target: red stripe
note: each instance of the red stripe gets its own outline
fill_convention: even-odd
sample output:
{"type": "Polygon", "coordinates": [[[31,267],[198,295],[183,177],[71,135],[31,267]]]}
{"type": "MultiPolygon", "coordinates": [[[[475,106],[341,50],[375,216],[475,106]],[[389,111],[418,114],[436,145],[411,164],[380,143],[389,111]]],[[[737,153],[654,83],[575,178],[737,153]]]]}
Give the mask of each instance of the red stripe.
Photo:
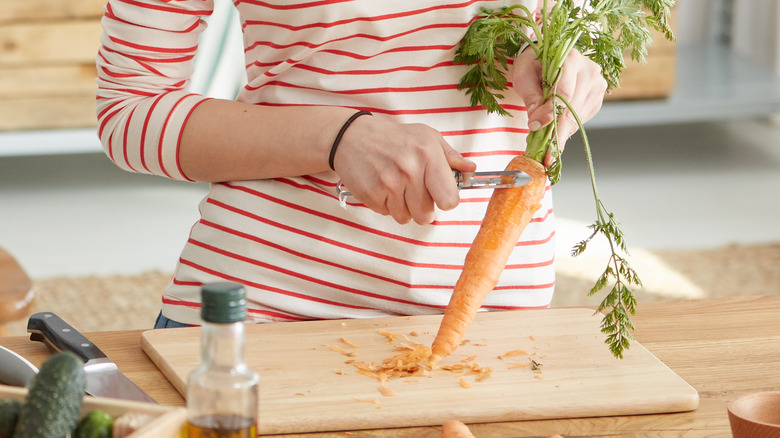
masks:
{"type": "MultiPolygon", "coordinates": [[[[130,78],[138,76],[136,75],[138,74],[125,73],[127,74],[115,73],[111,71],[106,67],[101,67],[100,69],[106,76],[116,78],[130,78]]],[[[123,85],[123,84],[115,82],[109,82],[116,85],[123,85]]],[[[136,91],[134,90],[127,90],[130,91],[136,91]]]]}
{"type": "MultiPolygon", "coordinates": [[[[103,132],[105,126],[108,122],[110,120],[121,110],[121,108],[108,114],[106,114],[102,121],[98,130],[98,134],[99,138],[102,138],[103,132]]],[[[114,105],[113,105],[106,109],[106,110],[113,109],[114,105]]]]}
{"type": "MultiPolygon", "coordinates": [[[[283,319],[289,321],[304,321],[308,319],[296,316],[295,316],[267,310],[247,308],[247,312],[251,314],[269,316],[275,318],[283,319]]],[[[187,301],[175,298],[171,298],[164,296],[162,298],[162,303],[167,305],[184,307],[197,308],[201,308],[201,303],[197,302],[187,301]]],[[[202,286],[202,283],[188,282],[179,282],[174,279],[174,284],[184,284],[192,286],[202,286]]]]}
{"type": "Polygon", "coordinates": [[[270,9],[281,10],[303,9],[321,6],[341,3],[355,1],[353,0],[323,0],[306,3],[294,4],[284,4],[282,5],[269,3],[257,0],[236,0],[235,5],[237,6],[242,3],[265,7],[270,9]]]}
{"type": "MultiPolygon", "coordinates": [[[[313,209],[274,197],[263,192],[242,186],[238,186],[228,183],[223,183],[223,186],[257,197],[284,207],[299,211],[305,214],[317,217],[357,230],[385,238],[402,242],[408,244],[425,247],[435,247],[466,248],[470,246],[470,243],[451,242],[431,242],[414,239],[390,233],[373,228],[313,209]]],[[[308,189],[324,194],[329,197],[336,199],[334,196],[307,186],[300,185],[287,180],[279,179],[277,181],[290,185],[297,188],[308,189]]],[[[221,207],[246,216],[250,215],[260,218],[251,213],[223,204],[221,207]]]]}
{"type": "MultiPolygon", "coordinates": [[[[450,61],[446,61],[429,66],[403,66],[394,68],[370,70],[369,69],[349,70],[333,70],[311,66],[304,64],[293,64],[291,67],[305,70],[325,75],[370,75],[383,74],[401,71],[410,71],[423,72],[432,70],[438,68],[454,66],[454,63],[450,61]]],[[[264,66],[257,62],[256,62],[251,64],[252,66],[266,67],[278,65],[280,63],[272,63],[264,66]]]]}
{"type": "Polygon", "coordinates": [[[128,155],[128,133],[129,135],[131,121],[137,107],[134,107],[130,112],[127,119],[124,123],[123,146],[123,153],[124,159],[128,168],[134,172],[138,172],[130,163],[128,155]]]}
{"type": "MultiPolygon", "coordinates": [[[[447,306],[417,302],[378,294],[330,282],[279,267],[234,253],[191,239],[189,243],[226,257],[266,269],[304,281],[334,289],[351,294],[374,299],[406,305],[438,309],[443,309],[447,306]]],[[[226,274],[181,258],[180,263],[230,281],[235,281],[250,287],[300,299],[334,306],[362,310],[373,310],[372,308],[342,303],[262,284],[226,274]]],[[[486,306],[486,308],[504,309],[504,306],[486,306]]]]}
{"type": "MultiPolygon", "coordinates": [[[[413,245],[424,247],[469,248],[472,243],[454,242],[432,242],[414,239],[390,233],[373,228],[316,210],[271,196],[266,193],[243,186],[239,186],[228,183],[222,183],[225,187],[236,190],[297,211],[320,218],[367,233],[413,245]]],[[[335,196],[306,185],[302,185],[286,179],[277,179],[277,181],[299,189],[306,189],[335,199],[335,196]]],[[[251,213],[241,210],[236,212],[246,215],[251,215],[251,213]]],[[[224,204],[223,208],[230,209],[238,209],[224,204]]]]}
{"type": "Polygon", "coordinates": [[[408,289],[450,289],[454,286],[429,284],[415,284],[403,282],[398,280],[348,266],[325,259],[312,256],[308,254],[293,250],[283,245],[277,244],[252,234],[246,233],[206,220],[201,220],[200,223],[206,226],[256,243],[265,246],[284,252],[301,259],[310,261],[374,279],[404,287],[408,289]]]}
{"type": "Polygon", "coordinates": [[[201,282],[180,280],[174,277],[173,279],[173,283],[180,286],[195,286],[199,287],[203,285],[203,283],[201,282]]]}
{"type": "Polygon", "coordinates": [[[412,46],[398,47],[390,49],[370,55],[363,55],[342,50],[330,49],[321,50],[320,53],[328,53],[334,55],[348,57],[360,60],[367,60],[376,57],[380,55],[398,52],[418,52],[430,50],[435,50],[448,51],[453,49],[457,45],[429,45],[425,46],[412,46]]]}
{"type": "MultiPolygon", "coordinates": [[[[306,281],[373,299],[408,305],[442,310],[447,306],[416,302],[381,295],[320,280],[290,271],[285,270],[232,253],[196,241],[190,240],[189,242],[221,255],[261,267],[281,272],[306,281]]],[[[333,301],[313,296],[287,290],[251,281],[245,278],[230,275],[182,258],[179,263],[228,281],[233,281],[256,289],[304,300],[332,306],[361,310],[376,310],[371,308],[333,301]]],[[[529,308],[545,307],[549,305],[537,306],[502,306],[489,305],[481,307],[485,309],[503,310],[529,308]]]]}
{"type": "Polygon", "coordinates": [[[466,7],[481,0],[472,0],[458,4],[449,4],[429,7],[421,9],[382,15],[372,16],[362,16],[330,22],[322,22],[310,23],[305,25],[295,26],[283,23],[257,20],[246,20],[246,26],[268,26],[277,27],[293,31],[299,31],[314,28],[329,28],[357,22],[374,22],[407,17],[424,14],[429,12],[448,9],[458,9],[466,7]]]}
{"type": "Polygon", "coordinates": [[[475,152],[464,152],[463,156],[468,158],[471,157],[482,157],[489,156],[487,157],[498,156],[518,156],[523,154],[523,151],[513,150],[491,150],[493,151],[475,152]]]}
{"type": "MultiPolygon", "coordinates": [[[[466,225],[477,226],[481,224],[482,220],[462,221],[441,221],[437,220],[432,223],[432,225],[446,225],[450,226],[455,225],[466,225]]],[[[532,218],[530,222],[536,222],[541,223],[546,221],[549,216],[553,211],[553,209],[548,209],[544,216],[532,218]]],[[[545,239],[538,242],[544,242],[549,241],[550,237],[545,239]]]]}
{"type": "MultiPolygon", "coordinates": [[[[411,267],[454,270],[462,269],[464,265],[452,264],[420,263],[391,256],[345,243],[283,224],[224,203],[209,197],[206,202],[213,205],[278,229],[327,244],[332,246],[392,263],[411,267]]],[[[391,235],[356,224],[352,227],[363,231],[400,241],[415,244],[426,247],[469,247],[470,243],[451,243],[447,244],[435,242],[425,242],[417,241],[400,236],[391,235]]],[[[552,264],[553,259],[536,263],[507,265],[506,269],[518,269],[533,268],[552,264]]],[[[292,207],[298,210],[305,211],[303,207],[293,205],[292,207]]],[[[330,215],[314,214],[327,219],[330,215]]],[[[349,226],[348,221],[334,220],[334,222],[340,223],[345,222],[349,226]]],[[[273,198],[262,197],[274,203],[273,198]]],[[[282,204],[289,204],[284,202],[276,202],[282,204]]]]}
{"type": "Polygon", "coordinates": [[[542,309],[549,308],[551,304],[544,304],[546,305],[530,306],[483,306],[480,308],[486,309],[506,311],[507,310],[523,310],[542,309]]]}
{"type": "MultiPolygon", "coordinates": [[[[331,215],[325,214],[318,210],[312,209],[277,198],[260,191],[243,186],[226,183],[222,183],[225,187],[241,191],[273,203],[333,222],[376,235],[423,247],[448,247],[452,248],[469,247],[471,243],[448,242],[432,242],[413,239],[382,231],[372,228],[331,215]]],[[[310,191],[334,199],[338,199],[333,195],[308,185],[301,184],[285,178],[277,178],[276,181],[298,189],[310,191]]],[[[434,221],[431,225],[437,226],[480,225],[482,221],[434,221]]],[[[533,245],[537,242],[543,243],[549,241],[550,237],[540,241],[521,241],[516,246],[528,246],[533,245]]],[[[533,218],[531,222],[545,222],[553,209],[549,209],[544,216],[533,218]]],[[[484,202],[488,202],[490,198],[475,198],[484,202]]],[[[363,204],[353,204],[365,208],[363,204]]],[[[544,190],[550,190],[549,184],[544,190]]]]}
{"type": "MultiPolygon", "coordinates": [[[[527,128],[507,127],[494,127],[492,128],[482,128],[472,129],[453,131],[440,131],[441,135],[446,137],[449,136],[455,136],[474,135],[490,133],[501,132],[523,134],[527,134],[531,131],[527,128]]],[[[513,151],[514,155],[518,155],[517,151],[513,151]]]]}
{"type": "Polygon", "coordinates": [[[230,206],[219,201],[209,198],[206,202],[224,209],[276,228],[333,246],[339,248],[392,263],[411,267],[454,270],[458,269],[462,269],[462,265],[425,263],[418,263],[406,260],[347,244],[342,242],[309,232],[294,228],[278,222],[247,212],[236,207],[230,206]]]}
{"type": "MultiPolygon", "coordinates": [[[[178,63],[190,61],[195,57],[195,54],[191,52],[187,55],[174,58],[165,58],[142,56],[129,53],[123,52],[118,51],[105,46],[102,48],[107,52],[109,52],[137,62],[140,64],[143,62],[162,63],[178,63]]],[[[155,52],[159,52],[156,49],[155,52]]]]}
{"type": "MultiPolygon", "coordinates": [[[[365,297],[409,305],[415,305],[438,308],[443,308],[442,306],[430,305],[378,294],[358,289],[327,281],[314,277],[308,276],[298,272],[282,268],[278,266],[256,260],[231,252],[226,251],[210,245],[190,239],[190,243],[221,255],[246,263],[273,271],[297,279],[344,292],[365,297]]],[[[307,295],[290,292],[290,294],[294,294],[301,298],[337,305],[350,308],[365,310],[370,308],[329,301],[319,298],[311,297],[307,295]]],[[[271,289],[270,285],[262,288],[271,289]]]]}
{"type": "Polygon", "coordinates": [[[345,95],[371,94],[382,93],[420,92],[438,91],[445,90],[457,90],[458,84],[450,84],[410,87],[386,87],[359,89],[343,90],[331,90],[298,85],[281,81],[270,81],[254,87],[247,85],[244,89],[254,91],[267,86],[273,86],[316,91],[326,93],[345,95]]]}
{"type": "MultiPolygon", "coordinates": [[[[177,109],[181,103],[191,96],[197,96],[194,94],[188,94],[183,96],[173,105],[168,113],[161,130],[161,134],[157,145],[158,161],[160,168],[165,175],[173,179],[173,178],[165,168],[163,160],[163,146],[165,139],[165,137],[171,117],[175,114],[177,109]]],[[[177,148],[175,152],[175,157],[178,157],[178,151],[179,137],[177,137],[176,142],[177,148]]],[[[178,171],[180,170],[180,166],[178,162],[175,162],[178,171]]],[[[181,175],[186,179],[186,177],[182,173],[181,175]]]]}
{"type": "Polygon", "coordinates": [[[315,44],[310,42],[300,41],[288,44],[279,44],[269,41],[256,41],[247,47],[245,52],[249,52],[259,46],[269,47],[275,49],[284,49],[292,47],[301,46],[308,48],[314,49],[337,42],[360,38],[383,42],[388,41],[419,32],[436,29],[449,28],[464,28],[468,27],[470,23],[440,23],[424,26],[388,36],[380,36],[362,33],[355,34],[342,37],[315,44]]]}
{"type": "Polygon", "coordinates": [[[147,111],[146,117],[143,124],[139,141],[139,153],[142,165],[147,172],[151,173],[151,172],[146,163],[145,158],[145,147],[147,134],[147,130],[156,107],[165,95],[166,94],[161,94],[156,97],[147,111]]]}
{"type": "Polygon", "coordinates": [[[174,179],[170,174],[165,167],[163,157],[163,147],[165,139],[165,135],[167,130],[168,125],[172,116],[175,112],[175,109],[178,105],[186,96],[184,96],[172,106],[170,111],[168,112],[162,125],[160,134],[157,145],[157,159],[159,167],[165,176],[174,179]]]}
{"type": "Polygon", "coordinates": [[[182,176],[187,180],[193,182],[194,180],[190,178],[186,175],[181,167],[180,154],[181,140],[183,136],[183,132],[192,113],[197,107],[208,99],[202,99],[190,108],[190,110],[187,114],[182,124],[181,124],[176,147],[175,157],[177,169],[182,176]]]}
{"type": "Polygon", "coordinates": [[[141,8],[146,9],[168,12],[179,14],[187,15],[206,16],[211,15],[212,10],[208,9],[204,10],[188,10],[181,8],[172,7],[168,7],[132,0],[116,0],[116,1],[141,8]]]}
{"type": "MultiPolygon", "coordinates": [[[[349,308],[359,310],[374,310],[367,307],[348,304],[329,300],[262,284],[242,278],[226,274],[206,267],[185,259],[180,259],[180,263],[198,270],[224,279],[230,281],[234,281],[249,287],[299,299],[337,307],[349,308]]],[[[244,258],[235,254],[225,252],[211,246],[211,250],[226,256],[247,262],[253,264],[251,260],[243,260],[244,258]]],[[[393,300],[386,297],[377,296],[374,293],[369,295],[375,295],[375,298],[393,300]]],[[[265,267],[263,263],[257,262],[258,266],[265,267]]],[[[411,305],[417,303],[407,302],[411,305]]],[[[190,240],[190,243],[197,243],[190,240]]]]}
{"type": "Polygon", "coordinates": [[[113,147],[112,138],[113,137],[109,136],[108,141],[108,153],[110,160],[116,163],[116,162],[113,155],[113,147]]]}
{"type": "Polygon", "coordinates": [[[158,47],[152,46],[141,45],[117,38],[118,37],[109,36],[110,40],[119,45],[139,50],[161,53],[186,54],[192,53],[197,50],[197,46],[181,48],[158,47]]]}
{"type": "MultiPolygon", "coordinates": [[[[392,115],[408,115],[431,114],[441,114],[467,112],[484,112],[486,108],[479,106],[473,107],[469,106],[420,109],[389,109],[381,108],[360,106],[362,107],[350,107],[356,110],[365,110],[377,113],[392,115]]],[[[271,107],[302,107],[316,106],[318,105],[303,103],[290,103],[268,102],[257,102],[256,105],[261,105],[271,107]]],[[[504,109],[518,111],[525,111],[525,107],[517,105],[503,104],[504,109]]],[[[508,151],[513,155],[519,155],[520,151],[508,151]]]]}
{"type": "MultiPolygon", "coordinates": [[[[248,240],[256,243],[288,254],[298,258],[374,279],[406,288],[410,290],[423,289],[453,289],[455,285],[427,284],[416,284],[403,282],[399,280],[369,272],[317,257],[291,249],[287,246],[278,244],[259,237],[255,235],[243,232],[206,220],[201,220],[200,224],[228,234],[248,240]]],[[[518,285],[501,287],[503,289],[539,289],[551,287],[552,283],[548,285],[518,285]]],[[[551,240],[551,236],[546,240],[551,240]]]]}

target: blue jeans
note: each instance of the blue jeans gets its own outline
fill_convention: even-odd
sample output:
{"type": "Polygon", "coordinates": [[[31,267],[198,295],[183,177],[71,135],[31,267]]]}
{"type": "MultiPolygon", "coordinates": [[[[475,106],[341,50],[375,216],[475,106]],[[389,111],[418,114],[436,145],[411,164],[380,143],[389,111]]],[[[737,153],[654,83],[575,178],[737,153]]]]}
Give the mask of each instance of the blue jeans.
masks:
{"type": "Polygon", "coordinates": [[[174,328],[187,327],[191,327],[194,325],[182,323],[169,319],[161,314],[163,313],[161,311],[156,320],[154,327],[155,329],[164,328],[174,328]]]}

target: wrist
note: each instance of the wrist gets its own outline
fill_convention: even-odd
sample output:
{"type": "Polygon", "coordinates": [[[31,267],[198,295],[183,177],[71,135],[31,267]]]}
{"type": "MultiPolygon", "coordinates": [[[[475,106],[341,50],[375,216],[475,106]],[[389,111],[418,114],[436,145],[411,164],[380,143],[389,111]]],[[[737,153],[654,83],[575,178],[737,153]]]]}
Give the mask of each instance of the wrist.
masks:
{"type": "Polygon", "coordinates": [[[334,162],[337,151],[343,136],[349,128],[354,121],[358,118],[366,115],[370,116],[373,114],[370,112],[365,110],[361,110],[356,112],[349,117],[344,123],[337,134],[331,146],[328,159],[328,164],[331,170],[335,171],[334,162]]]}

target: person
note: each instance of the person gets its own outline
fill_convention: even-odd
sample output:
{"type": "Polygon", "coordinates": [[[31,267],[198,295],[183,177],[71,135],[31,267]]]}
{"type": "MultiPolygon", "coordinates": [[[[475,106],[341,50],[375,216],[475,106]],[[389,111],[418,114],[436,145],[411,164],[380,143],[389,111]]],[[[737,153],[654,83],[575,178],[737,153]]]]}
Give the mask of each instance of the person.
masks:
{"type": "MultiPolygon", "coordinates": [[[[200,36],[214,7],[213,0],[108,0],[102,22],[104,31],[98,55],[97,132],[108,156],[122,169],[180,180],[211,182],[163,298],[158,327],[199,324],[199,289],[203,283],[228,280],[246,285],[249,317],[254,323],[443,313],[490,198],[490,190],[458,191],[451,171],[502,170],[512,157],[522,153],[528,129],[550,124],[554,117],[551,105],[541,105],[539,66],[530,50],[523,51],[512,64],[513,86],[501,103],[514,117],[500,116],[472,106],[458,83],[468,66],[453,64],[454,53],[469,24],[483,7],[497,8],[511,3],[506,1],[244,0],[236,2],[244,37],[247,83],[235,100],[210,98],[187,91],[200,36]],[[339,180],[354,194],[342,208],[336,189],[339,180]]],[[[554,217],[549,189],[542,205],[517,245],[496,288],[482,305],[485,310],[549,307],[554,289],[554,217]]],[[[585,121],[599,110],[606,87],[596,64],[574,51],[567,59],[558,91],[569,99],[585,121]]],[[[578,127],[569,113],[560,118],[561,145],[578,127]]]]}

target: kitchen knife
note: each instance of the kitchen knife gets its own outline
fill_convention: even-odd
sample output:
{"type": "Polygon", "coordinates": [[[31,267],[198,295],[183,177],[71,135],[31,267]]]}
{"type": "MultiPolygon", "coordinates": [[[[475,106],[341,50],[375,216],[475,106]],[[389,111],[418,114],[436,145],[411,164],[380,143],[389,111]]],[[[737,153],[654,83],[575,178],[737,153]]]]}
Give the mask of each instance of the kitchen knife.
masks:
{"type": "Polygon", "coordinates": [[[7,385],[23,387],[28,387],[37,374],[38,368],[21,356],[11,350],[4,347],[0,346],[0,382],[7,385]]]}
{"type": "Polygon", "coordinates": [[[107,397],[154,403],[156,402],[119,371],[116,365],[96,346],[84,336],[54,313],[50,312],[40,312],[29,317],[27,329],[31,340],[43,342],[51,349],[57,351],[69,351],[80,357],[85,363],[84,368],[86,376],[86,392],[94,396],[107,397]]]}

